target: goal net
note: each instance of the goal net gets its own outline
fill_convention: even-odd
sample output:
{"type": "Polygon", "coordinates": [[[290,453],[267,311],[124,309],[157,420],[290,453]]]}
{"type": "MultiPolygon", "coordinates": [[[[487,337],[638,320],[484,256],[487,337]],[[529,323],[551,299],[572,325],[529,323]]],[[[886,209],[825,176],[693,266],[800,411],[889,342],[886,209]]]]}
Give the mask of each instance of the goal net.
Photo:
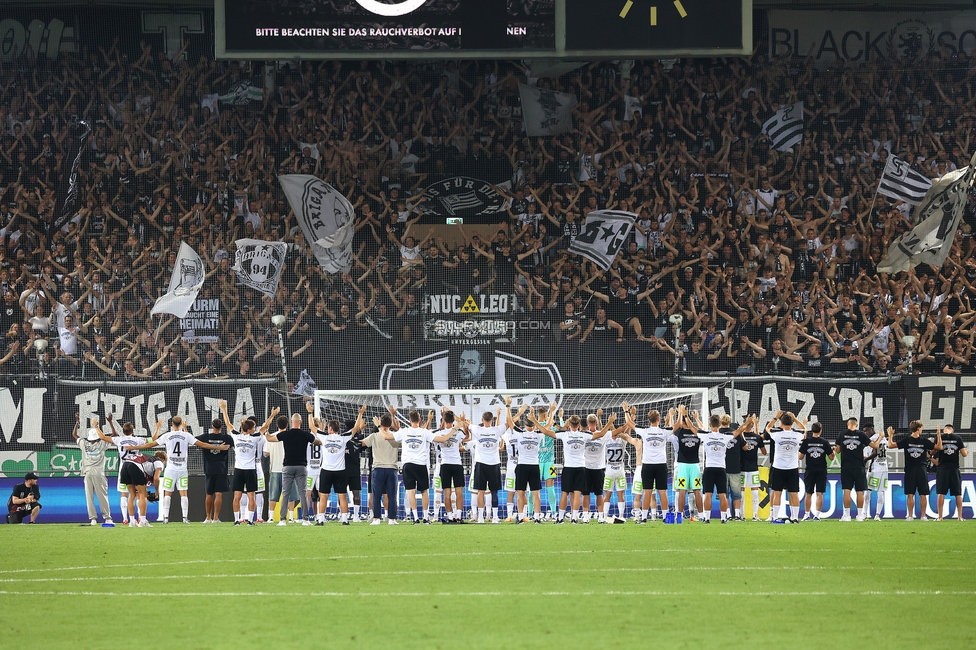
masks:
{"type": "MultiPolygon", "coordinates": [[[[314,394],[314,414],[317,419],[338,420],[342,429],[348,429],[356,419],[360,408],[366,406],[365,417],[368,432],[375,431],[372,419],[394,410],[401,425],[407,425],[409,412],[415,410],[420,413],[422,421],[426,421],[428,411],[434,411],[434,428],[440,428],[442,409],[446,408],[457,414],[463,413],[471,423],[480,423],[484,412],[498,413],[500,408],[504,419],[505,397],[511,397],[513,417],[522,405],[536,409],[556,405],[555,425],[564,421],[574,414],[584,420],[590,414],[600,414],[600,423],[605,423],[611,415],[616,414],[616,426],[624,423],[622,404],[636,408],[636,426],[648,426],[647,417],[650,410],[660,411],[663,419],[670,409],[681,405],[699,413],[703,421],[708,421],[708,388],[690,388],[574,389],[551,390],[546,392],[531,390],[454,389],[434,392],[410,391],[372,391],[316,390],[314,394]]],[[[634,447],[627,445],[624,461],[628,480],[628,496],[637,459],[634,447]]],[[[563,463],[562,444],[555,444],[554,464],[559,472],[563,463]]],[[[466,477],[470,476],[472,460],[469,452],[462,453],[466,477]]],[[[432,450],[429,465],[433,470],[437,465],[436,451],[432,450]]],[[[364,474],[369,470],[368,458],[364,456],[362,469],[364,474]]],[[[503,451],[500,458],[504,468],[507,461],[507,454],[503,451]]],[[[552,508],[543,494],[543,510],[552,508]]],[[[516,426],[526,424],[525,416],[516,426]]],[[[466,506],[470,504],[466,493],[466,506]]],[[[669,446],[669,462],[672,454],[669,446]]]]}

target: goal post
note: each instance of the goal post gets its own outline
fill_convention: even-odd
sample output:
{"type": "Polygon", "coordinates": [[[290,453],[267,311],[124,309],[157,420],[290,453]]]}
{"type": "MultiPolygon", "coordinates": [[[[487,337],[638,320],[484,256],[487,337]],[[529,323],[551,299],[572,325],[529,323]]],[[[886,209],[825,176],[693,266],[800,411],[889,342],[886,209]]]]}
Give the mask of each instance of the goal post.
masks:
{"type": "Polygon", "coordinates": [[[366,405],[367,426],[372,426],[372,417],[388,412],[391,406],[396,410],[398,418],[405,423],[409,410],[419,410],[425,419],[427,411],[434,410],[436,423],[440,423],[440,411],[445,407],[456,413],[464,413],[471,422],[479,422],[483,413],[505,407],[505,396],[511,397],[513,410],[524,404],[533,408],[546,407],[553,403],[564,412],[565,418],[575,414],[583,417],[602,409],[604,420],[615,412],[622,423],[621,404],[626,403],[637,408],[637,425],[646,422],[647,413],[652,407],[665,415],[670,408],[682,403],[691,411],[697,411],[705,422],[709,414],[707,388],[688,387],[682,388],[545,389],[520,389],[510,390],[488,389],[412,390],[385,391],[381,390],[316,390],[314,394],[314,413],[316,418],[335,419],[343,423],[355,418],[361,405],[366,405]]]}

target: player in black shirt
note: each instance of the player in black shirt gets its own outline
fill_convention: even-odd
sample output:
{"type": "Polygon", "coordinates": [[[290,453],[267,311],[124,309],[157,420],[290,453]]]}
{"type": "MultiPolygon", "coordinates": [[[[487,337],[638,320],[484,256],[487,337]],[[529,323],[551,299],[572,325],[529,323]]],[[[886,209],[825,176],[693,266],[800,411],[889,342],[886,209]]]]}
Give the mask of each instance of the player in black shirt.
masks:
{"type": "Polygon", "coordinates": [[[850,521],[851,493],[852,488],[857,492],[857,521],[865,521],[864,501],[865,495],[868,489],[866,472],[864,465],[864,451],[865,447],[877,448],[880,440],[873,442],[862,431],[857,428],[858,422],[856,418],[848,418],[847,423],[847,430],[841,433],[835,442],[834,452],[840,454],[841,460],[841,480],[843,492],[844,511],[840,521],[850,521]]]}
{"type": "MultiPolygon", "coordinates": [[[[694,521],[697,514],[701,512],[703,506],[702,487],[702,480],[699,462],[699,450],[702,443],[697,431],[705,429],[700,420],[693,424],[685,406],[681,404],[678,408],[678,417],[672,434],[677,440],[677,450],[674,477],[675,489],[677,493],[677,512],[686,516],[691,514],[685,510],[687,490],[692,489],[694,493],[696,512],[690,517],[694,521]]],[[[697,419],[697,411],[691,414],[697,419]]]]}
{"type": "Polygon", "coordinates": [[[346,444],[345,453],[345,473],[348,490],[352,492],[353,514],[353,521],[360,521],[362,485],[361,463],[360,456],[363,450],[362,441],[366,434],[365,427],[356,430],[356,420],[345,420],[346,431],[350,431],[352,434],[346,444]]]}
{"type": "Polygon", "coordinates": [[[203,450],[203,466],[206,484],[206,494],[205,503],[206,515],[204,523],[218,522],[222,503],[223,492],[228,490],[227,476],[228,472],[228,460],[229,448],[234,447],[234,441],[227,433],[223,432],[223,422],[219,419],[213,419],[211,431],[196,437],[202,442],[216,446],[227,445],[228,449],[220,450],[203,450]]]}
{"type": "Polygon", "coordinates": [[[936,486],[938,506],[938,521],[943,520],[945,495],[955,496],[957,520],[963,521],[963,502],[959,458],[968,456],[968,451],[962,438],[954,432],[954,428],[951,424],[947,424],[941,430],[937,428],[937,438],[933,449],[937,463],[936,486]]]}
{"type": "Polygon", "coordinates": [[[752,520],[758,522],[760,481],[758,466],[758,455],[761,450],[765,455],[766,451],[762,436],[755,431],[742,433],[738,442],[740,450],[740,461],[743,480],[743,488],[751,490],[752,509],[753,513],[752,520]]]}
{"type": "Polygon", "coordinates": [[[894,427],[888,427],[888,440],[887,445],[889,449],[897,448],[905,451],[904,490],[906,500],[907,520],[914,520],[914,497],[917,492],[920,500],[920,520],[927,520],[926,510],[928,497],[930,493],[926,468],[926,462],[935,445],[930,439],[921,437],[923,426],[922,421],[914,420],[909,424],[910,434],[897,441],[894,438],[894,427]]]}
{"type": "Polygon", "coordinates": [[[806,437],[801,443],[799,450],[799,459],[806,459],[806,467],[804,476],[805,490],[805,510],[804,521],[811,519],[818,522],[823,505],[823,498],[827,484],[827,459],[834,460],[834,451],[828,441],[821,437],[822,429],[821,423],[817,422],[812,424],[810,430],[811,436],[806,437]]]}

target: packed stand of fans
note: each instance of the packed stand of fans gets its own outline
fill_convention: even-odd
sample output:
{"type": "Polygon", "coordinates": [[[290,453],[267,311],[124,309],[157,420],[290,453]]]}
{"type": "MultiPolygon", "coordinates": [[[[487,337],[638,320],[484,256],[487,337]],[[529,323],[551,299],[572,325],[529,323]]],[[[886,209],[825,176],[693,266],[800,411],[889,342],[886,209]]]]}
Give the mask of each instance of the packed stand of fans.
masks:
{"type": "Polygon", "coordinates": [[[550,321],[552,329],[519,339],[523,345],[611,346],[628,339],[647,343],[648,357],[667,361],[676,340],[668,318],[681,313],[680,371],[770,373],[838,371],[968,373],[972,358],[976,268],[969,231],[971,208],[945,265],[891,276],[874,272],[893,239],[911,227],[910,207],[874,194],[889,151],[932,179],[969,163],[976,93],[967,57],[933,58],[911,68],[882,63],[821,71],[802,58],[771,64],[763,58],[636,63],[631,69],[609,62],[589,64],[557,79],[532,80],[541,86],[578,95],[574,132],[534,139],[523,135],[517,86],[527,73],[515,62],[406,63],[305,63],[276,70],[276,89],[244,107],[200,99],[245,80],[262,79],[262,64],[173,60],[145,45],[142,57],[129,59],[117,49],[61,57],[55,64],[8,66],[0,70],[0,243],[0,372],[119,379],[270,376],[280,371],[279,349],[270,316],[284,313],[287,357],[296,369],[311,367],[326,347],[389,340],[400,346],[422,343],[425,293],[516,293],[521,318],[550,321]],[[326,275],[315,261],[275,179],[281,173],[313,173],[343,191],[357,209],[355,263],[348,274],[326,275]],[[463,230],[463,244],[452,248],[421,220],[421,189],[457,174],[489,181],[507,198],[507,214],[490,242],[463,230]],[[167,286],[181,241],[195,248],[210,268],[200,297],[221,299],[220,343],[194,345],[182,339],[177,318],[150,318],[149,309],[167,286]],[[590,210],[629,210],[639,215],[630,240],[607,273],[568,250],[590,210]],[[275,300],[235,285],[234,241],[243,236],[290,243],[286,269],[275,300]],[[82,165],[77,216],[48,237],[70,121],[88,119],[94,128],[82,165]],[[781,104],[804,101],[805,131],[802,144],[787,152],[772,151],[760,126],[781,104]],[[625,113],[625,95],[639,98],[639,110],[625,113]],[[41,353],[33,343],[41,337],[51,344],[41,353]],[[902,338],[917,339],[911,354],[902,338]]]}

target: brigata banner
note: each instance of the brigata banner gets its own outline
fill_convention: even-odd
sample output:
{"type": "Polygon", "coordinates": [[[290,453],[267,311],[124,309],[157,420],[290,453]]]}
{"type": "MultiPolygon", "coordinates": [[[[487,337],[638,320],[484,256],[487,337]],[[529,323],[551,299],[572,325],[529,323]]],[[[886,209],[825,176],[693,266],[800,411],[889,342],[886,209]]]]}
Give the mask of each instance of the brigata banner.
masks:
{"type": "Polygon", "coordinates": [[[725,377],[682,377],[679,386],[709,386],[709,404],[712,414],[730,414],[739,422],[748,414],[757,414],[762,425],[772,419],[778,411],[793,412],[800,420],[823,423],[827,439],[833,439],[846,425],[846,420],[851,417],[857,418],[861,426],[873,426],[877,430],[885,430],[889,426],[902,427],[902,376],[895,375],[888,377],[787,377],[783,376],[725,377]]]}
{"type": "Polygon", "coordinates": [[[937,427],[950,423],[960,432],[972,432],[976,418],[976,376],[939,374],[928,376],[913,376],[904,378],[906,402],[910,419],[918,419],[922,421],[926,430],[933,430],[937,427]]]}
{"type": "Polygon", "coordinates": [[[151,436],[158,419],[166,426],[170,418],[178,415],[186,420],[189,432],[195,436],[204,433],[213,419],[221,417],[218,403],[222,398],[228,402],[228,411],[235,422],[245,415],[254,415],[263,420],[269,411],[269,389],[277,385],[275,379],[232,382],[207,380],[142,382],[110,382],[100,383],[70,380],[24,382],[11,380],[0,387],[0,476],[22,476],[25,471],[36,471],[42,476],[65,476],[77,472],[81,450],[63,448],[73,442],[71,434],[77,413],[83,423],[96,414],[103,423],[110,412],[116,422],[132,422],[137,436],[151,436]]]}
{"type": "Polygon", "coordinates": [[[802,59],[812,54],[815,62],[823,66],[847,62],[872,62],[895,59],[910,65],[944,48],[952,52],[964,51],[969,52],[976,48],[976,11],[927,12],[829,11],[768,10],[770,58],[782,59],[798,56],[802,59]]]}

